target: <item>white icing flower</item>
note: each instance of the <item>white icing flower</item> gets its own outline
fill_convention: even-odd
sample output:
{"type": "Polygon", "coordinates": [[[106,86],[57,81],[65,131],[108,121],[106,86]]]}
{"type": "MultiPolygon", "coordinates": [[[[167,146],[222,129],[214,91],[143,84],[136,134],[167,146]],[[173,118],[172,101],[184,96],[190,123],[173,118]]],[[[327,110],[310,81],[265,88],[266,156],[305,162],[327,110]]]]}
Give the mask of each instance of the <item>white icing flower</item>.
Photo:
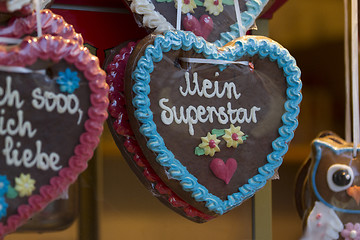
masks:
{"type": "Polygon", "coordinates": [[[35,189],[35,179],[34,181],[29,174],[24,175],[26,174],[21,173],[20,176],[21,177],[15,178],[15,189],[19,194],[20,197],[30,196],[35,189]]]}
{"type": "Polygon", "coordinates": [[[241,138],[245,135],[244,134],[241,130],[240,132],[240,126],[236,127],[235,128],[233,124],[231,124],[229,129],[225,129],[225,134],[223,137],[227,144],[226,146],[229,147],[237,148],[238,145],[243,143],[243,139],[241,138]]]}
{"type": "Polygon", "coordinates": [[[218,140],[215,134],[213,135],[209,133],[208,133],[206,137],[201,137],[202,142],[203,143],[199,144],[199,147],[204,149],[205,153],[203,154],[207,155],[214,156],[215,152],[220,152],[220,147],[219,149],[218,145],[220,142],[220,140],[218,140]]]}
{"type": "MultiPolygon", "coordinates": [[[[185,14],[190,12],[194,13],[194,9],[197,7],[195,1],[193,0],[182,0],[182,4],[181,9],[182,13],[185,14]]],[[[175,0],[175,8],[177,8],[177,0],[175,0]]]]}
{"type": "Polygon", "coordinates": [[[216,16],[220,14],[223,10],[223,7],[222,0],[205,0],[204,3],[204,7],[206,7],[206,11],[207,11],[211,14],[215,15],[216,16]]]}

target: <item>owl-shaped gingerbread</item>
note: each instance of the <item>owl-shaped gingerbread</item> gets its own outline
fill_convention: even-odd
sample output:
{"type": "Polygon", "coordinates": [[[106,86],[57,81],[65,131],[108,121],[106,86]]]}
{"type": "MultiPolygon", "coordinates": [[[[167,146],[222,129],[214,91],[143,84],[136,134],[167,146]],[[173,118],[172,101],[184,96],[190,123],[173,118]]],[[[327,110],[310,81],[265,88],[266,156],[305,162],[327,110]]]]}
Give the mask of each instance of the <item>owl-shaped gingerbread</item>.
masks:
{"type": "Polygon", "coordinates": [[[312,143],[312,151],[308,159],[300,170],[297,178],[295,195],[297,208],[299,215],[303,218],[304,230],[304,235],[301,240],[328,240],[333,239],[356,240],[360,240],[360,146],[356,150],[357,154],[354,154],[354,148],[352,143],[348,142],[331,132],[323,132],[312,143]]]}

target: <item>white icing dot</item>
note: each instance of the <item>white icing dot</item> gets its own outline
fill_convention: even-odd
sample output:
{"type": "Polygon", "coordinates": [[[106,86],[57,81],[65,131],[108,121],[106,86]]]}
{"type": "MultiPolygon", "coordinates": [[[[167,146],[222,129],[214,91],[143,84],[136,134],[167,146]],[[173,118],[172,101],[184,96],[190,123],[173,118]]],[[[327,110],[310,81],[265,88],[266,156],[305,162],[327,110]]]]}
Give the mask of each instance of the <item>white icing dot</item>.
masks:
{"type": "Polygon", "coordinates": [[[21,146],[21,142],[17,142],[16,145],[17,148],[20,148],[21,146]]]}
{"type": "Polygon", "coordinates": [[[215,77],[218,77],[219,76],[219,72],[215,72],[215,77]]]}
{"type": "Polygon", "coordinates": [[[4,183],[0,182],[0,188],[1,190],[4,186],[4,183]]]}
{"type": "Polygon", "coordinates": [[[354,239],[357,235],[357,231],[356,230],[352,230],[351,232],[350,230],[350,235],[349,235],[351,239],[354,239]]]}
{"type": "Polygon", "coordinates": [[[1,109],[1,113],[2,115],[5,114],[5,109],[1,109]]]}
{"type": "Polygon", "coordinates": [[[2,211],[3,207],[0,203],[0,211],[2,211]]]}

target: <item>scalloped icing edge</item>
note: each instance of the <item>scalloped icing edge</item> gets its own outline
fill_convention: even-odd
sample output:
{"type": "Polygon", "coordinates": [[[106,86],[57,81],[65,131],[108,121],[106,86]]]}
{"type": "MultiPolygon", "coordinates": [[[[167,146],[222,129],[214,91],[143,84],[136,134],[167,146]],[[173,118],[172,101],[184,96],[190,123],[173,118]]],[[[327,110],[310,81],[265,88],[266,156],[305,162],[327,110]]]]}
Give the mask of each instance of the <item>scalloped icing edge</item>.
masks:
{"type": "MultiPolygon", "coordinates": [[[[255,21],[265,7],[269,0],[247,0],[246,3],[247,11],[241,12],[242,30],[245,33],[255,22],[255,21]]],[[[144,16],[142,25],[150,28],[150,26],[143,21],[148,18],[153,18],[154,16],[157,20],[162,22],[155,29],[154,33],[160,33],[165,30],[159,26],[165,25],[167,29],[166,30],[173,30],[175,29],[166,19],[162,14],[155,10],[154,10],[142,15],[144,16]]],[[[220,39],[214,42],[218,46],[222,46],[234,39],[240,36],[238,24],[234,22],[234,24],[230,26],[230,31],[221,33],[220,35],[220,39]]],[[[145,8],[150,9],[155,9],[155,7],[151,1],[146,1],[142,1],[143,5],[146,2],[147,4],[145,8]]],[[[139,14],[139,10],[144,10],[138,8],[134,5],[135,10],[131,10],[137,14],[139,14]]],[[[133,2],[135,3],[140,0],[130,0],[131,6],[133,2]]]]}
{"type": "MultiPolygon", "coordinates": [[[[67,39],[72,39],[78,42],[82,45],[84,41],[81,34],[76,33],[72,25],[67,23],[62,16],[55,14],[51,11],[47,9],[48,10],[40,10],[40,18],[42,30],[43,34],[49,34],[54,35],[61,36],[67,39]]],[[[0,36],[4,37],[19,38],[25,35],[31,34],[37,30],[37,25],[36,14],[37,13],[33,12],[28,16],[20,18],[13,18],[8,24],[4,26],[0,26],[0,36]]]]}
{"type": "Polygon", "coordinates": [[[302,85],[300,78],[300,70],[296,65],[295,59],[290,55],[288,51],[279,44],[269,38],[257,36],[247,36],[235,40],[222,48],[217,48],[214,44],[208,43],[201,37],[196,37],[192,32],[176,31],[168,31],[161,35],[156,36],[153,44],[147,46],[143,56],[136,62],[136,67],[132,74],[132,78],[135,82],[132,90],[135,95],[132,102],[136,110],[134,113],[136,118],[141,123],[140,130],[141,134],[147,138],[147,147],[157,154],[156,161],[167,170],[171,177],[179,181],[184,191],[191,192],[194,199],[199,202],[205,202],[205,206],[211,211],[221,215],[233,208],[239,205],[245,200],[253,196],[255,192],[262,188],[270,178],[274,175],[274,171],[282,164],[282,158],[288,149],[288,145],[294,136],[294,132],[298,125],[297,117],[299,113],[300,109],[299,105],[302,99],[301,91],[302,85]],[[248,183],[240,187],[238,192],[227,196],[227,200],[223,201],[216,196],[208,192],[207,188],[198,183],[196,178],[191,174],[187,170],[174,156],[166,147],[163,139],[156,130],[156,125],[152,119],[151,111],[148,106],[150,100],[147,95],[146,86],[150,80],[150,74],[153,68],[154,62],[159,62],[162,58],[162,53],[181,48],[186,51],[192,49],[208,58],[235,61],[246,54],[250,56],[258,54],[263,58],[268,57],[272,61],[276,61],[278,65],[284,72],[288,87],[286,92],[287,96],[287,100],[284,105],[286,111],[282,116],[283,125],[278,129],[280,136],[272,142],[273,152],[267,156],[267,163],[258,169],[258,174],[248,180],[248,183]]]}
{"type": "Polygon", "coordinates": [[[7,51],[3,46],[0,46],[0,64],[6,66],[25,66],[32,65],[37,59],[57,61],[63,59],[69,63],[75,65],[78,70],[84,73],[85,78],[88,82],[91,93],[90,98],[91,105],[87,111],[89,118],[84,124],[85,131],[79,136],[79,143],[74,150],[74,154],[68,161],[68,167],[63,168],[58,172],[58,176],[52,177],[49,185],[43,185],[40,189],[40,194],[34,195],[28,198],[28,204],[18,206],[18,214],[10,215],[6,225],[0,223],[0,238],[3,236],[16,230],[16,228],[25,223],[27,219],[47,206],[51,201],[55,200],[67,189],[70,184],[74,183],[80,173],[84,171],[87,167],[87,161],[93,156],[93,152],[98,144],[100,136],[103,130],[103,124],[107,117],[108,97],[107,99],[108,87],[105,81],[105,73],[99,66],[99,62],[98,58],[90,54],[89,50],[85,47],[81,46],[78,42],[48,35],[45,35],[39,38],[26,37],[21,44],[14,47],[7,51]]]}

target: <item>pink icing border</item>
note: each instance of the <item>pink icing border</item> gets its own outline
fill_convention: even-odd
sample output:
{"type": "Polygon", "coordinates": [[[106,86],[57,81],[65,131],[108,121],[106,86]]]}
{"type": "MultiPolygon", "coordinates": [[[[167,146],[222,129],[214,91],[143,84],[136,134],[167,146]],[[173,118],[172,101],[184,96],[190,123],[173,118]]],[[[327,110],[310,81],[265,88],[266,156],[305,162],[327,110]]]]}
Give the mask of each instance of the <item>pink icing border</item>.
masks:
{"type": "Polygon", "coordinates": [[[23,224],[27,219],[47,206],[49,202],[57,199],[60,194],[67,190],[68,186],[76,180],[78,175],[86,169],[88,160],[92,157],[94,149],[98,145],[100,136],[103,130],[103,124],[107,117],[108,97],[107,99],[108,87],[105,81],[105,73],[99,66],[98,58],[90,54],[88,49],[79,44],[78,42],[44,34],[41,38],[28,37],[20,44],[7,51],[5,47],[0,46],[0,65],[7,66],[19,66],[24,67],[34,64],[38,59],[49,60],[56,62],[63,59],[69,63],[75,65],[78,70],[83,72],[85,77],[88,81],[89,87],[91,91],[90,98],[91,105],[88,110],[89,119],[85,123],[85,132],[81,134],[79,141],[80,143],[75,147],[74,154],[69,160],[69,167],[64,168],[59,171],[58,175],[50,179],[50,185],[45,185],[40,188],[40,195],[32,195],[28,200],[28,204],[22,205],[18,207],[18,214],[9,216],[6,226],[0,223],[0,238],[5,235],[16,230],[16,228],[23,224]]]}
{"type": "Polygon", "coordinates": [[[143,169],[143,174],[149,182],[153,183],[159,194],[167,196],[167,201],[175,208],[181,208],[187,216],[193,218],[198,217],[206,221],[213,219],[214,217],[206,214],[198,210],[177,196],[157,175],[152,168],[143,154],[139,145],[135,138],[129,123],[125,102],[124,89],[124,77],[126,64],[136,44],[135,42],[130,42],[126,47],[122,48],[112,61],[106,68],[107,74],[106,80],[110,87],[109,96],[110,103],[108,109],[109,113],[115,120],[113,127],[117,134],[123,137],[125,137],[124,146],[127,151],[133,154],[133,160],[137,165],[143,169]]]}
{"type": "MultiPolygon", "coordinates": [[[[73,26],[65,22],[64,18],[62,16],[55,14],[49,10],[41,10],[40,15],[42,30],[43,34],[50,34],[56,36],[61,36],[67,39],[72,39],[79,42],[81,44],[83,44],[83,39],[81,34],[76,33],[73,26]]],[[[32,14],[28,16],[20,18],[12,18],[6,26],[0,26],[0,36],[7,37],[17,38],[21,38],[23,35],[27,35],[31,34],[37,30],[37,26],[36,13],[32,11],[32,14]]]]}

